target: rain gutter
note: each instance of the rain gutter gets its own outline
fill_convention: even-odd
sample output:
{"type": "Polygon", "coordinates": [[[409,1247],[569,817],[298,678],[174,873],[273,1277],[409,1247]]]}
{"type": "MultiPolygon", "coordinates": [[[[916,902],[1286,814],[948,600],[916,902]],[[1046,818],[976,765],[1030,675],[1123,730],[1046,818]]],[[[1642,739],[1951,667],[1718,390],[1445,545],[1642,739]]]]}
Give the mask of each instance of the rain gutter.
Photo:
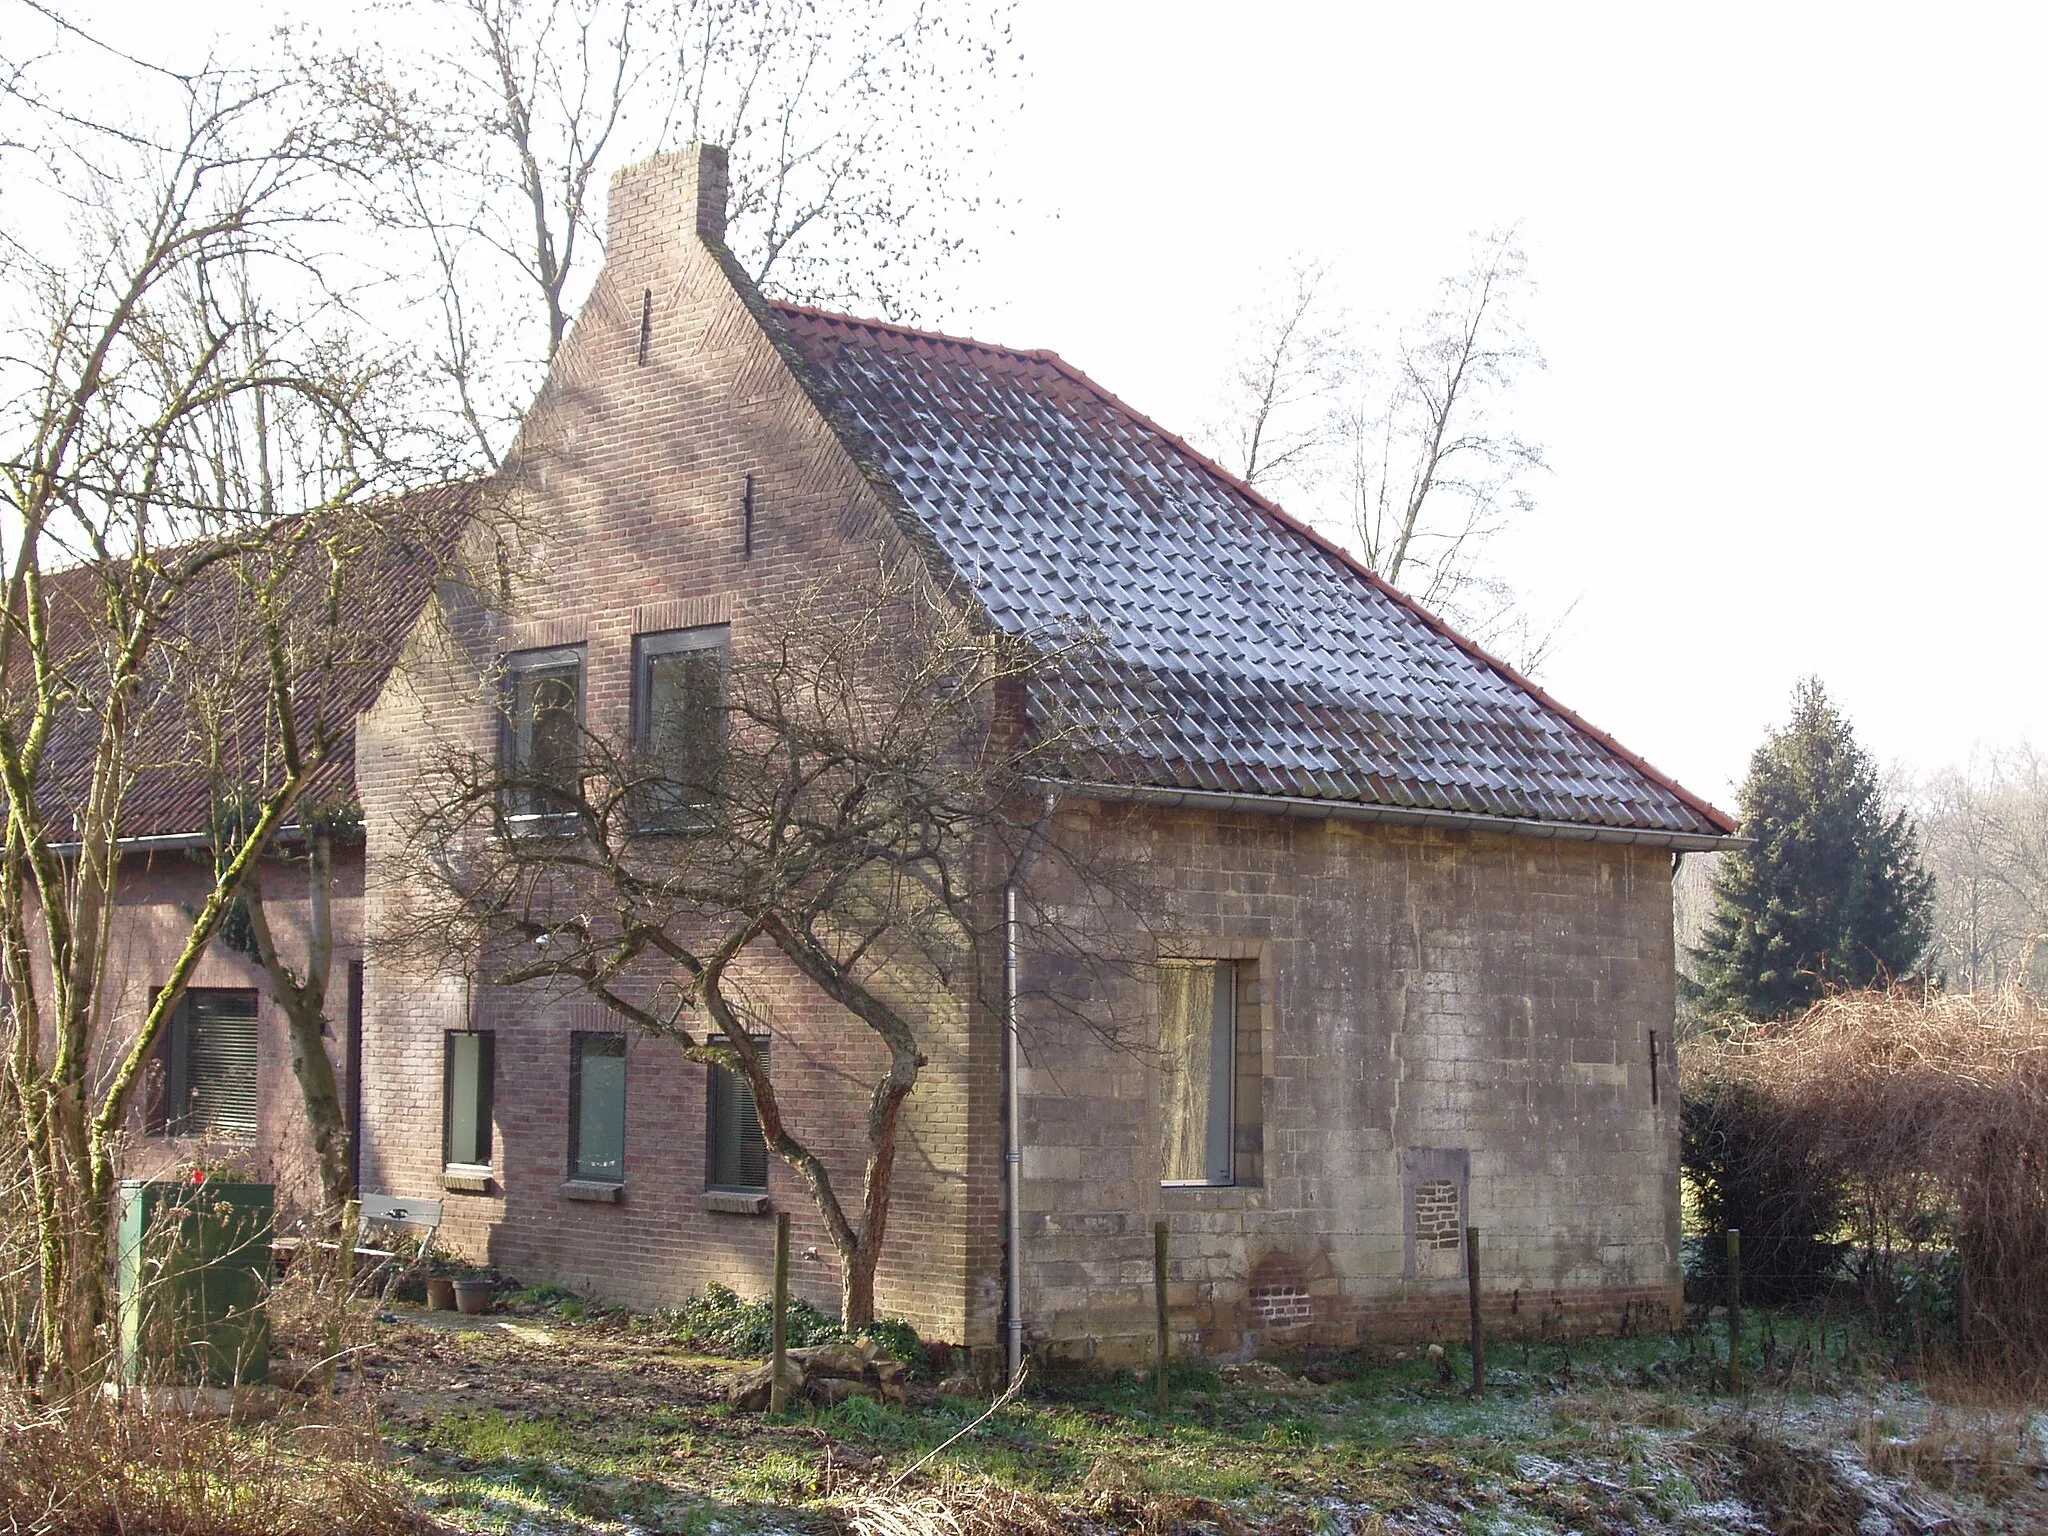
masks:
{"type": "MultiPolygon", "coordinates": [[[[212,834],[204,832],[140,835],[116,838],[114,846],[117,852],[124,854],[184,851],[211,847],[214,840],[212,834]]],[[[82,850],[83,844],[80,840],[50,844],[51,853],[61,858],[76,857],[82,850]]],[[[274,843],[301,839],[304,829],[298,823],[278,829],[272,836],[274,843]]]]}
{"type": "Polygon", "coordinates": [[[1041,781],[1064,797],[1110,802],[1139,803],[1218,812],[1244,812],[1315,819],[1442,827],[1557,840],[1614,843],[1688,851],[1708,851],[1738,847],[1748,841],[1738,835],[1568,822],[1411,807],[1400,807],[1272,794],[1254,794],[1069,780],[1041,781]]]}

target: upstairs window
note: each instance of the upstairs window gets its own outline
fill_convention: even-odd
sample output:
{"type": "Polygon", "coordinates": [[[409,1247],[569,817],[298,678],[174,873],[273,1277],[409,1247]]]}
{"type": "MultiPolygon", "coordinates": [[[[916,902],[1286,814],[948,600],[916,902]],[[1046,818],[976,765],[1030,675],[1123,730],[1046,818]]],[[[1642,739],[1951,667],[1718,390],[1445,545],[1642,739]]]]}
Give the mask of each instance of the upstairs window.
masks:
{"type": "Polygon", "coordinates": [[[573,811],[568,793],[580,769],[584,664],[581,648],[567,647],[511,655],[505,661],[501,767],[508,784],[505,798],[506,810],[516,823],[550,821],[573,811]]]}
{"type": "Polygon", "coordinates": [[[591,1183],[622,1184],[624,1180],[626,1077],[625,1035],[618,1033],[576,1032],[572,1037],[569,1173],[572,1180],[591,1183]]]}
{"type": "Polygon", "coordinates": [[[453,1168],[488,1168],[492,1161],[492,1098],[494,1071],[494,1035],[486,1031],[447,1031],[444,1036],[444,1165],[453,1168]]]}
{"type": "Polygon", "coordinates": [[[149,1117],[151,1129],[169,1135],[251,1137],[258,1132],[258,995],[254,989],[189,989],[178,1004],[158,1044],[157,1061],[161,1075],[161,1089],[149,1117]]]}
{"type": "Polygon", "coordinates": [[[1162,1183],[1170,1185],[1231,1185],[1234,1181],[1234,1082],[1237,1070],[1236,1010],[1237,966],[1232,961],[1172,960],[1159,962],[1158,979],[1162,1183]]]}
{"type": "Polygon", "coordinates": [[[638,636],[635,643],[634,745],[651,771],[640,798],[640,823],[647,828],[672,829],[704,825],[717,798],[717,778],[725,740],[726,684],[730,626],[719,625],[638,636]]]}
{"type": "MultiPolygon", "coordinates": [[[[767,1187],[767,1149],[751,1087],[738,1072],[712,1065],[708,1075],[708,1134],[707,1187],[716,1190],[765,1191],[767,1187]]],[[[769,1065],[769,1041],[763,1037],[754,1039],[765,1072],[769,1065]]]]}

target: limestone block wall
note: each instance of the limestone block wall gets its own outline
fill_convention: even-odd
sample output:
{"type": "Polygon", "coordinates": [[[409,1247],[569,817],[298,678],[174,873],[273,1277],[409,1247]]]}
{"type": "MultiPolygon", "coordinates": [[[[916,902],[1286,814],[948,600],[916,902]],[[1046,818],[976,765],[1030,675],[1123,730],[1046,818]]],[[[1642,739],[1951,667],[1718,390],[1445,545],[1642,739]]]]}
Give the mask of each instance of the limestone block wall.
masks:
{"type": "MultiPolygon", "coordinates": [[[[1191,1349],[1221,1352],[1316,1340],[1336,1344],[1410,1338],[1462,1327],[1466,1298],[1460,1226],[1481,1227],[1486,1306],[1500,1329],[1540,1334],[1661,1321],[1678,1303],[1678,1109],[1669,1037],[1674,1005],[1668,850],[1348,822],[1074,806],[1063,834],[1146,855],[1170,886],[1177,952],[1239,959],[1239,1031],[1257,1030],[1262,1058],[1260,1158],[1238,1157],[1239,1184],[1225,1188],[1161,1188],[1156,1068],[1143,1049],[1115,1049],[1027,1007],[1023,1121],[1026,1336],[1055,1356],[1111,1362],[1151,1348],[1151,1225],[1170,1224],[1173,1325],[1191,1349]],[[1651,1035],[1665,1058],[1652,1101],[1651,1035]]],[[[1148,981],[1134,974],[1117,1006],[1142,1016],[1148,981]]]]}

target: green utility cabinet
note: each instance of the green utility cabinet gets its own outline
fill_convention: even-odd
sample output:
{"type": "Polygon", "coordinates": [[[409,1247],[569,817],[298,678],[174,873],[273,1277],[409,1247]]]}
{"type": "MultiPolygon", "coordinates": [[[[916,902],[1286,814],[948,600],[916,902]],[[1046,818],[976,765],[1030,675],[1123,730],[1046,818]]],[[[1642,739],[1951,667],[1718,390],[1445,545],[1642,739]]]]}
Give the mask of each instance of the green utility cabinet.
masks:
{"type": "Polygon", "coordinates": [[[265,1183],[130,1180],[122,1182],[118,1243],[119,1320],[123,1379],[128,1382],[231,1385],[267,1382],[269,1329],[266,1305],[272,1257],[275,1186],[265,1183]]]}

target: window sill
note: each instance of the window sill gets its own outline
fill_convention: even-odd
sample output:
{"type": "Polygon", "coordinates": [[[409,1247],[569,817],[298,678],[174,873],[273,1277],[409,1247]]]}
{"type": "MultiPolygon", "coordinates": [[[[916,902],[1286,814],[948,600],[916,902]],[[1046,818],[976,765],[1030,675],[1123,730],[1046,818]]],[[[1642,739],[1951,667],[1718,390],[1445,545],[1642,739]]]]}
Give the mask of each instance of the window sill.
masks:
{"type": "Polygon", "coordinates": [[[716,1190],[703,1191],[699,1206],[705,1212],[751,1216],[763,1216],[771,1213],[770,1197],[766,1191],[716,1190]]]}
{"type": "Polygon", "coordinates": [[[506,821],[511,836],[518,840],[566,840],[575,838],[581,831],[581,822],[577,813],[526,813],[508,814],[506,821]]]}
{"type": "Polygon", "coordinates": [[[444,1166],[443,1186],[447,1191],[487,1195],[493,1172],[492,1166],[449,1163],[444,1166]]]}
{"type": "Polygon", "coordinates": [[[560,1189],[564,1197],[573,1200],[600,1203],[621,1203],[625,1184],[573,1179],[564,1182],[560,1189]]]}
{"type": "Polygon", "coordinates": [[[253,1129],[246,1130],[226,1128],[177,1127],[152,1130],[145,1133],[148,1138],[160,1143],[221,1142],[237,1145],[255,1145],[259,1133],[253,1129]]]}
{"type": "Polygon", "coordinates": [[[654,817],[632,821],[629,829],[633,835],[647,837],[693,837],[704,836],[717,830],[717,823],[709,817],[691,816],[686,813],[678,813],[672,817],[654,817]]]}
{"type": "Polygon", "coordinates": [[[1162,1183],[1159,1187],[1162,1198],[1174,1204],[1187,1203],[1204,1207],[1223,1208],[1247,1207],[1258,1203],[1263,1197],[1263,1186],[1252,1183],[1241,1182],[1224,1185],[1193,1183],[1162,1183]]]}

